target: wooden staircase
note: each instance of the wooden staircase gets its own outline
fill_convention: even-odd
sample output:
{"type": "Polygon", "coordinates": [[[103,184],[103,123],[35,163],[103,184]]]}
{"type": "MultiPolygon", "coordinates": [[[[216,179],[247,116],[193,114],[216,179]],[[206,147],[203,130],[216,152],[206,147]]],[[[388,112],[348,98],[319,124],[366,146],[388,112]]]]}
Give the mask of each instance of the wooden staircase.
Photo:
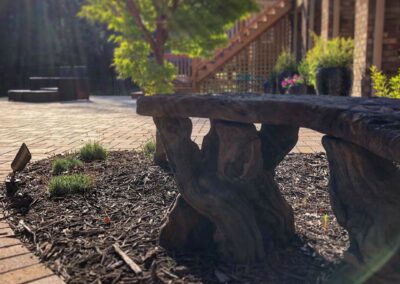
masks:
{"type": "MultiPolygon", "coordinates": [[[[257,14],[251,16],[246,20],[238,22],[234,28],[229,33],[230,38],[228,46],[217,51],[211,60],[191,59],[184,55],[166,54],[165,59],[174,64],[177,69],[177,76],[174,83],[176,93],[191,93],[204,92],[204,88],[199,87],[207,85],[208,79],[213,80],[213,76],[227,67],[230,63],[235,62],[235,58],[239,57],[243,58],[243,52],[249,49],[251,45],[264,40],[266,33],[270,33],[273,31],[272,41],[267,50],[257,51],[261,57],[268,57],[268,60],[261,61],[257,59],[258,64],[266,64],[269,68],[275,64],[275,60],[281,51],[289,47],[288,42],[282,44],[282,37],[288,34],[285,29],[288,25],[288,15],[292,8],[292,0],[259,0],[262,10],[257,14]]],[[[247,76],[240,67],[228,74],[234,74],[242,76],[247,76]]],[[[261,77],[266,78],[265,71],[261,77]]]]}
{"type": "Polygon", "coordinates": [[[192,83],[193,87],[199,84],[208,77],[216,72],[220,68],[236,55],[248,46],[263,34],[267,30],[273,26],[277,21],[289,13],[292,7],[292,0],[279,0],[274,4],[267,7],[255,17],[250,22],[247,26],[239,31],[235,36],[231,38],[229,46],[217,51],[213,58],[213,59],[201,62],[197,66],[193,66],[192,83]]]}

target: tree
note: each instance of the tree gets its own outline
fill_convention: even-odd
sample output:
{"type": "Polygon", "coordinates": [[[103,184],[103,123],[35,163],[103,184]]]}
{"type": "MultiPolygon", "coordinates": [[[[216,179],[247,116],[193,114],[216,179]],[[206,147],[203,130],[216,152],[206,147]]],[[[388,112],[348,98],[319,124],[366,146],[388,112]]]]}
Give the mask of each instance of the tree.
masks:
{"type": "MultiPolygon", "coordinates": [[[[209,57],[216,48],[225,44],[228,40],[226,32],[237,20],[249,13],[256,11],[258,7],[255,0],[87,0],[79,15],[95,22],[105,24],[112,33],[110,39],[117,44],[114,54],[114,65],[121,78],[131,78],[139,85],[146,95],[151,95],[157,93],[172,93],[176,69],[172,64],[164,60],[164,53],[169,52],[179,54],[186,54],[193,57],[209,57]]],[[[156,151],[155,162],[166,161],[160,151],[156,151]]]]}

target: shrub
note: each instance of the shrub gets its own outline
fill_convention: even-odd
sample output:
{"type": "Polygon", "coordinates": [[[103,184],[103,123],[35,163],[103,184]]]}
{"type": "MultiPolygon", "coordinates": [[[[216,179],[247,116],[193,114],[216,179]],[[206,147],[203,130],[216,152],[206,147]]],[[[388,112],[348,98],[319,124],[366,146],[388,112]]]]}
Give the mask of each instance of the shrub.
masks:
{"type": "Polygon", "coordinates": [[[68,158],[57,159],[53,162],[52,167],[52,174],[55,175],[59,175],[63,173],[68,172],[71,168],[76,167],[80,167],[82,166],[82,162],[79,160],[72,157],[68,157],[68,158]]]}
{"type": "Polygon", "coordinates": [[[277,74],[281,73],[285,71],[293,72],[297,72],[297,64],[295,59],[293,55],[288,51],[284,51],[279,54],[277,61],[274,68],[274,72],[277,74]]]}
{"type": "Polygon", "coordinates": [[[90,162],[98,160],[105,160],[107,156],[107,152],[100,143],[96,142],[92,143],[88,143],[81,148],[79,154],[80,159],[84,161],[85,162],[90,162]]]}
{"type": "Polygon", "coordinates": [[[314,43],[315,43],[314,47],[307,52],[306,56],[299,65],[299,73],[305,78],[307,82],[315,87],[316,85],[316,73],[319,68],[340,67],[351,67],[353,62],[354,46],[354,40],[347,38],[338,37],[327,41],[313,34],[314,43]]]}
{"type": "Polygon", "coordinates": [[[371,76],[373,83],[373,87],[375,91],[376,96],[382,97],[386,97],[396,99],[400,99],[400,70],[399,68],[398,74],[390,78],[378,70],[376,66],[372,66],[370,70],[371,72],[371,76]]]}
{"type": "Polygon", "coordinates": [[[65,175],[53,177],[49,185],[49,190],[50,196],[63,196],[69,194],[80,193],[84,193],[89,191],[92,187],[92,181],[90,177],[86,175],[78,174],[73,175],[65,175]]]}
{"type": "Polygon", "coordinates": [[[143,151],[146,157],[150,159],[152,159],[155,153],[156,149],[156,141],[155,143],[154,139],[150,139],[143,147],[143,151]]]}

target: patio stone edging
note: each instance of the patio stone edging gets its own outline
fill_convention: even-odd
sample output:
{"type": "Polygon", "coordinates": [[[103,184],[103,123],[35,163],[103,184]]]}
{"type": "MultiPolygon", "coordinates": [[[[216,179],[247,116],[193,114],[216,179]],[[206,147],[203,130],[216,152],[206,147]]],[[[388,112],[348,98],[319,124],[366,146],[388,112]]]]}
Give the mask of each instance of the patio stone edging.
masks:
{"type": "Polygon", "coordinates": [[[13,232],[8,223],[4,221],[4,215],[0,213],[0,238],[0,283],[5,284],[33,283],[38,284],[61,284],[65,282],[56,275],[48,268],[35,256],[15,237],[13,232]]]}

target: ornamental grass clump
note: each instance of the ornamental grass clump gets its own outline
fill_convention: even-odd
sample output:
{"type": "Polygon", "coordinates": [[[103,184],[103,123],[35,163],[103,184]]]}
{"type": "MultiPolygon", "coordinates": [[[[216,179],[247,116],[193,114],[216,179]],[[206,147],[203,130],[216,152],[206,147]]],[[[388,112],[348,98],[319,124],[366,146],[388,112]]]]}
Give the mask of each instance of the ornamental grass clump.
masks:
{"type": "Polygon", "coordinates": [[[99,161],[105,160],[107,157],[107,152],[101,144],[97,142],[93,142],[95,143],[88,143],[81,148],[79,152],[79,157],[82,161],[86,162],[99,161]]]}
{"type": "Polygon", "coordinates": [[[66,157],[68,158],[64,158],[56,159],[52,164],[52,174],[55,175],[60,175],[64,173],[68,173],[71,169],[76,168],[82,167],[83,165],[81,161],[75,158],[71,157],[66,157]]]}
{"type": "Polygon", "coordinates": [[[76,174],[74,175],[68,175],[56,176],[51,179],[49,186],[49,190],[50,196],[55,197],[60,197],[65,195],[78,193],[82,194],[90,191],[93,185],[91,178],[89,176],[81,174],[76,174]]]}
{"type": "Polygon", "coordinates": [[[156,151],[156,143],[154,139],[153,139],[149,141],[143,146],[143,152],[148,159],[152,159],[156,151]]]}

